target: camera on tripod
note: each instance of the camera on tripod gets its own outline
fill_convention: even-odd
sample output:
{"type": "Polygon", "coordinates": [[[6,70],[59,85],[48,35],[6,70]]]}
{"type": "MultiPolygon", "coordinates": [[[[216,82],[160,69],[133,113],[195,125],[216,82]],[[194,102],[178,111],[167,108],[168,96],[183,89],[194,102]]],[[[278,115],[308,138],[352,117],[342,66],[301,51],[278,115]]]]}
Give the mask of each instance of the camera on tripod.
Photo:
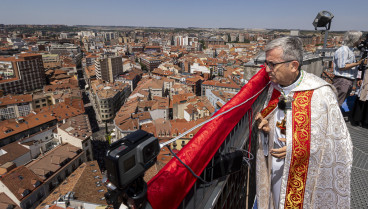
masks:
{"type": "Polygon", "coordinates": [[[109,191],[105,195],[106,199],[108,203],[114,205],[114,208],[118,208],[122,201],[129,206],[129,204],[135,204],[134,208],[140,208],[145,205],[146,199],[147,185],[143,178],[145,171],[149,169],[157,160],[157,156],[160,151],[158,139],[151,134],[141,130],[137,130],[129,135],[111,144],[105,155],[105,164],[107,172],[107,176],[104,180],[105,185],[107,186],[109,191]]]}

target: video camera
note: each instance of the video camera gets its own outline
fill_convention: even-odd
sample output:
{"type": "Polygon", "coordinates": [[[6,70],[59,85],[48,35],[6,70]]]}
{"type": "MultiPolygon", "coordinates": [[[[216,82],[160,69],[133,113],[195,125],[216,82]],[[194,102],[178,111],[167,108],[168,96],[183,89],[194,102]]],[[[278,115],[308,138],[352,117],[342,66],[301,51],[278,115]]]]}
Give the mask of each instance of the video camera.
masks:
{"type": "Polygon", "coordinates": [[[138,130],[111,144],[105,155],[105,164],[107,171],[107,178],[103,179],[105,184],[109,190],[105,195],[107,202],[114,205],[114,208],[119,206],[122,202],[129,204],[128,200],[132,200],[135,208],[139,208],[145,205],[146,199],[147,185],[143,178],[145,171],[149,169],[157,160],[157,156],[160,151],[158,139],[151,134],[141,130],[138,130]]]}
{"type": "Polygon", "coordinates": [[[357,47],[359,50],[363,52],[368,50],[368,34],[366,34],[366,39],[362,41],[361,42],[357,47]]]}
{"type": "MultiPolygon", "coordinates": [[[[366,36],[365,40],[361,41],[361,43],[356,47],[363,53],[361,59],[363,59],[367,58],[368,54],[368,34],[366,34],[366,36]]],[[[358,69],[359,71],[363,71],[363,74],[365,70],[365,68],[366,67],[363,61],[359,66],[358,69]]],[[[361,76],[363,77],[364,74],[361,76]]]]}

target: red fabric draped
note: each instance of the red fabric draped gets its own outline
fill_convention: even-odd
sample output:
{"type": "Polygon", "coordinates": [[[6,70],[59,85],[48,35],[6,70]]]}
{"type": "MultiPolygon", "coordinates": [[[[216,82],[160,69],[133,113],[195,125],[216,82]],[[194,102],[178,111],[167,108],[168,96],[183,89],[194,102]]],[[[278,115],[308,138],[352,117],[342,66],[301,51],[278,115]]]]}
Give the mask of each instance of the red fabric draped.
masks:
{"type": "MultiPolygon", "coordinates": [[[[178,153],[178,157],[194,171],[198,175],[202,172],[215,154],[227,136],[239,121],[249,109],[258,96],[241,106],[228,113],[223,115],[204,125],[182,150],[178,153]]],[[[174,158],[160,170],[158,174],[151,179],[148,183],[148,190],[147,194],[149,202],[154,209],[176,209],[194,184],[197,179],[175,158],[174,158]]],[[[254,95],[267,85],[269,78],[263,67],[236,95],[219,110],[216,114],[223,112],[241,103],[254,95]]]]}

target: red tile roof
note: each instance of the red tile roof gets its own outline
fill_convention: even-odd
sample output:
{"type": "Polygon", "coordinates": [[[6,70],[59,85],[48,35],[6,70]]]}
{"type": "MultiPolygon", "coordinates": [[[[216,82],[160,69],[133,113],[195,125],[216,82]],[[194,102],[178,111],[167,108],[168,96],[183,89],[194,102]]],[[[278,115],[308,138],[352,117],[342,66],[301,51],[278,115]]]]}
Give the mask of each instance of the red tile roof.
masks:
{"type": "Polygon", "coordinates": [[[32,95],[28,94],[24,95],[11,95],[5,96],[0,98],[0,106],[2,106],[21,103],[32,102],[32,95]]]}
{"type": "Polygon", "coordinates": [[[41,183],[42,181],[38,176],[25,166],[20,166],[12,170],[3,176],[0,180],[14,195],[18,200],[21,200],[27,196],[22,196],[22,194],[25,190],[29,190],[30,192],[37,188],[31,183],[34,182],[38,181],[41,183]]]}
{"type": "Polygon", "coordinates": [[[0,165],[2,165],[8,162],[14,161],[16,159],[24,155],[29,152],[31,151],[17,142],[13,142],[0,148],[2,150],[6,152],[6,154],[0,155],[0,165]]]}
{"type": "Polygon", "coordinates": [[[0,140],[24,131],[52,121],[56,118],[50,114],[44,113],[32,113],[28,115],[24,117],[23,117],[17,121],[17,119],[10,119],[2,121],[0,121],[0,128],[1,126],[0,135],[0,140]]]}

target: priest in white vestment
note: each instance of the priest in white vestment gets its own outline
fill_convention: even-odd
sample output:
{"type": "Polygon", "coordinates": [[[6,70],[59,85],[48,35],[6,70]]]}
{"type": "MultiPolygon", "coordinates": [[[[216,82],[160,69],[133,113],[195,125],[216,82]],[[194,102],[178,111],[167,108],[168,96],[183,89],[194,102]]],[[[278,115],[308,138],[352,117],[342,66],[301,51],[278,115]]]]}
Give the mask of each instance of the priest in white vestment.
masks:
{"type": "Polygon", "coordinates": [[[266,103],[262,112],[258,114],[256,118],[259,122],[259,145],[257,153],[257,201],[259,209],[270,208],[280,209],[285,208],[350,208],[350,177],[352,162],[352,145],[350,136],[339,107],[334,87],[318,77],[314,75],[301,70],[303,55],[302,41],[296,37],[284,37],[271,41],[266,47],[266,57],[265,66],[271,82],[266,103]]]}

